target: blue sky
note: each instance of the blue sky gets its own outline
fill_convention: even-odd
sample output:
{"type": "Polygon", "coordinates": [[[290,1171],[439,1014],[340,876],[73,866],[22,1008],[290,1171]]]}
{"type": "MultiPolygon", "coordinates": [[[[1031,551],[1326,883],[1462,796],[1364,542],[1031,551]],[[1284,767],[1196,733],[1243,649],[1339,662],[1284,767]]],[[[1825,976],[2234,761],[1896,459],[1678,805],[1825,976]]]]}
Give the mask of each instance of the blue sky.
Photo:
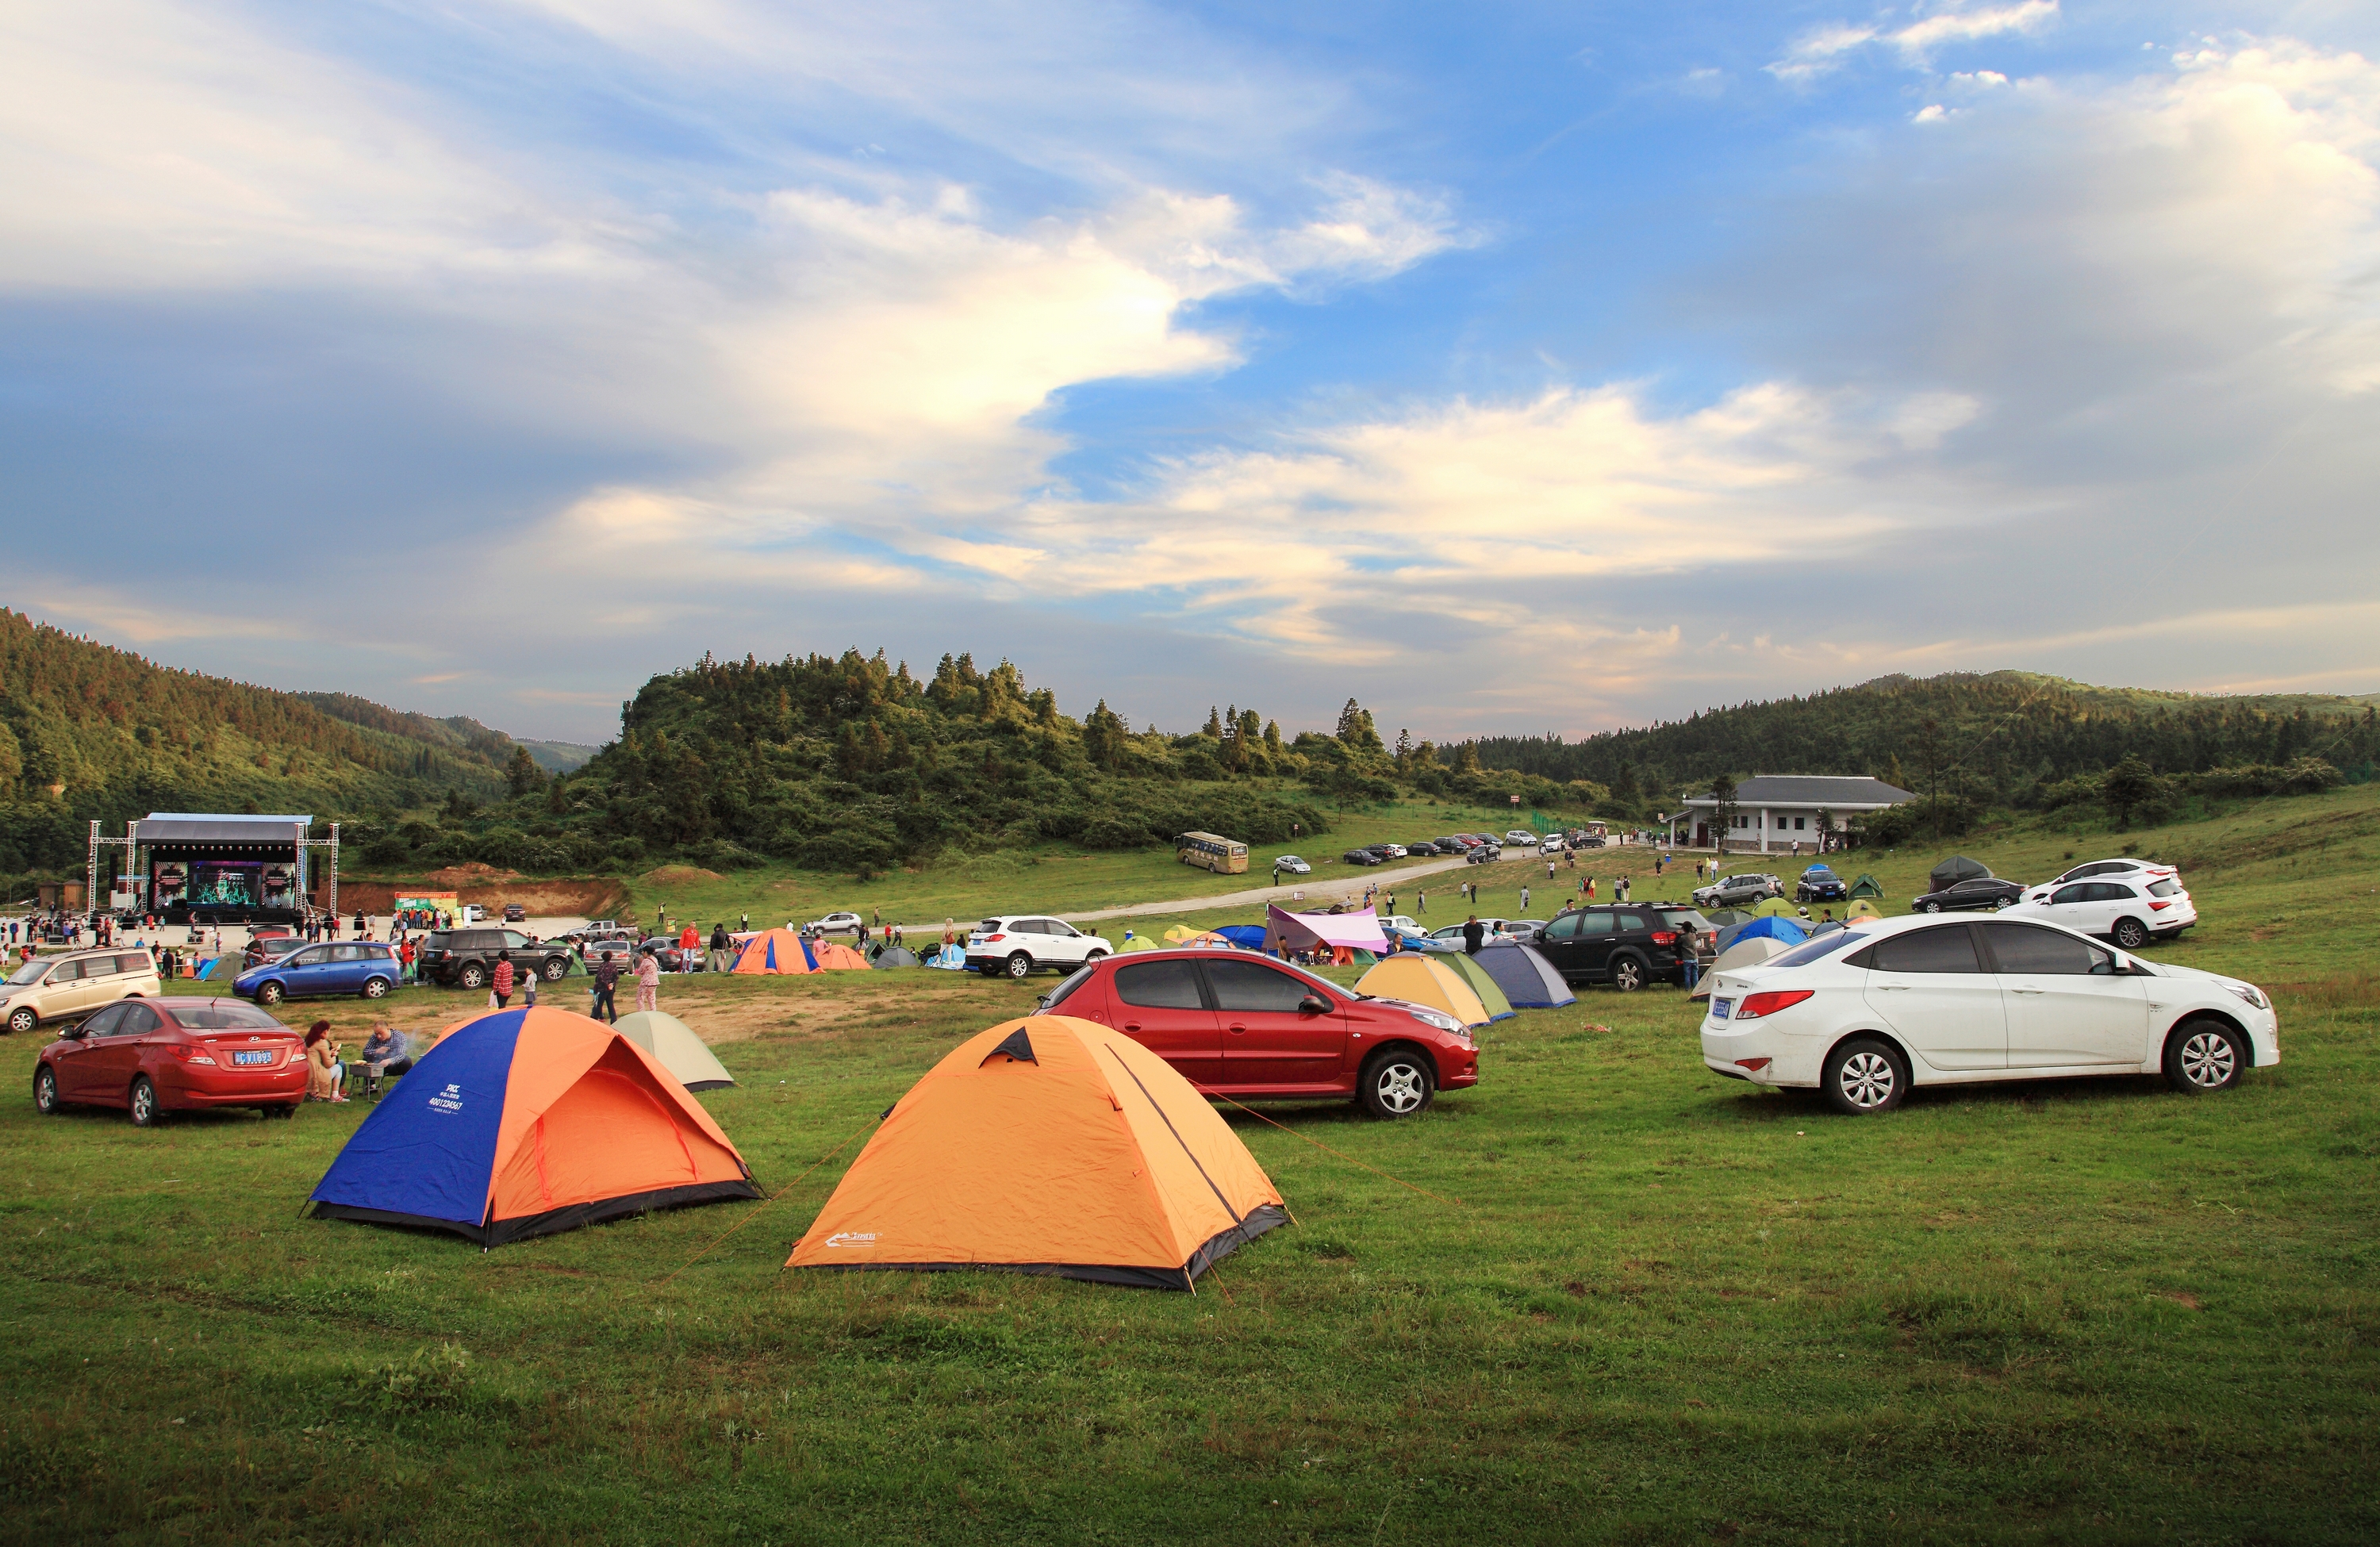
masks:
{"type": "Polygon", "coordinates": [[[1351,693],[1415,735],[1590,730],[1896,672],[2021,666],[2111,683],[2213,690],[2380,688],[2380,20],[2368,6],[795,6],[573,0],[342,6],[95,1],[0,10],[0,500],[11,535],[6,604],[181,665],[482,718],[518,734],[601,740],[638,682],[700,655],[882,649],[927,665],[946,650],[1010,656],[1076,713],[1101,696],[1136,720],[1181,728],[1223,700],[1320,725],[1351,693]]]}

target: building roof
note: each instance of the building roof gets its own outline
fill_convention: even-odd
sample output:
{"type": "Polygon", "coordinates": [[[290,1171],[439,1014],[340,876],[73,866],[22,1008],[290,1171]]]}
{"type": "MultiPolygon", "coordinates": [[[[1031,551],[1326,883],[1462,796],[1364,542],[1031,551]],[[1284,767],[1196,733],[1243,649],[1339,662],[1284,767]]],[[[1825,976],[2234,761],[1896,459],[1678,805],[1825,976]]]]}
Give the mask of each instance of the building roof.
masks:
{"type": "MultiPolygon", "coordinates": [[[[1755,775],[1739,781],[1733,802],[1739,807],[1776,806],[1822,806],[1835,809],[1887,806],[1913,799],[1912,793],[1869,776],[1788,775],[1755,775]]],[[[1713,806],[1717,802],[1706,789],[1687,798],[1687,805],[1713,806]]]]}
{"type": "Polygon", "coordinates": [[[310,815],[287,814],[269,815],[157,812],[130,823],[132,838],[141,844],[174,843],[291,843],[312,824],[310,815]]]}

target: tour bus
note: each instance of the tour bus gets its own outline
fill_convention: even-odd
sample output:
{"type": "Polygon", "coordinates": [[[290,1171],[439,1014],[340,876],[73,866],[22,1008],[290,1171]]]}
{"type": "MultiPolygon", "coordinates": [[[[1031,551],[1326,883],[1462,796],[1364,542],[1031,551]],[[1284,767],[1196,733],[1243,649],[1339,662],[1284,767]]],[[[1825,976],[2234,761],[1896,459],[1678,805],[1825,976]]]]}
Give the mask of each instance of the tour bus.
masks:
{"type": "Polygon", "coordinates": [[[1175,843],[1177,857],[1183,863],[1205,869],[1216,873],[1245,873],[1248,868],[1248,846],[1213,834],[1193,831],[1179,835],[1175,843]]]}

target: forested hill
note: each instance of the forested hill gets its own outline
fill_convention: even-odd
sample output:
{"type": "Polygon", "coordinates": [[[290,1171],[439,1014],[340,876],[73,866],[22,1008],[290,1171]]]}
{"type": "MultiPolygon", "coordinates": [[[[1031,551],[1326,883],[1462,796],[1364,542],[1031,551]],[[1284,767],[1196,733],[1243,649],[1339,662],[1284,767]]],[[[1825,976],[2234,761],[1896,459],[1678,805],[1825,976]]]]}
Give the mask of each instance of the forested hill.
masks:
{"type": "Polygon", "coordinates": [[[1489,737],[1475,743],[1481,762],[1558,780],[1588,779],[1612,786],[1616,796],[1659,805],[1723,773],[1875,774],[1904,787],[2009,805],[2032,805],[2060,782],[2092,778],[2131,757],[2166,776],[2319,757],[2354,779],[2369,778],[2380,751],[2380,713],[2369,699],[2310,695],[2231,698],[2102,688],[2026,673],[2007,671],[1917,678],[1896,676],[1816,694],[1707,711],[1683,720],[1566,741],[1560,737],[1489,737]]]}
{"type": "Polygon", "coordinates": [[[284,692],[171,668],[0,609],[0,872],[80,866],[89,820],[115,823],[153,810],[307,810],[333,817],[376,808],[401,810],[438,801],[453,792],[474,799],[503,793],[514,744],[495,732],[476,739],[448,726],[435,737],[407,729],[420,719],[336,694],[342,713],[328,713],[309,695],[284,692]]]}

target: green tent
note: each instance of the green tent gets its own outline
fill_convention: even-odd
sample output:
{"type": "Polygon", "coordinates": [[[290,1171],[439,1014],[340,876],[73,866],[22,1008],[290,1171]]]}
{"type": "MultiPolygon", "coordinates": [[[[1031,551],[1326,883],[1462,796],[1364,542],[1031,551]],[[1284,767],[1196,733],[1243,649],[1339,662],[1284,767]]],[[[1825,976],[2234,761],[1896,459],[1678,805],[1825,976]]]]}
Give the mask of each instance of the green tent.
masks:
{"type": "Polygon", "coordinates": [[[1433,958],[1454,969],[1475,992],[1488,1013],[1491,1021],[1511,1017],[1517,1014],[1508,997],[1493,977],[1470,956],[1462,952],[1433,954],[1433,958]]]}
{"type": "Polygon", "coordinates": [[[1864,899],[1876,900],[1884,900],[1887,895],[1872,874],[1862,873],[1849,890],[1848,895],[1851,900],[1864,899]]]}

